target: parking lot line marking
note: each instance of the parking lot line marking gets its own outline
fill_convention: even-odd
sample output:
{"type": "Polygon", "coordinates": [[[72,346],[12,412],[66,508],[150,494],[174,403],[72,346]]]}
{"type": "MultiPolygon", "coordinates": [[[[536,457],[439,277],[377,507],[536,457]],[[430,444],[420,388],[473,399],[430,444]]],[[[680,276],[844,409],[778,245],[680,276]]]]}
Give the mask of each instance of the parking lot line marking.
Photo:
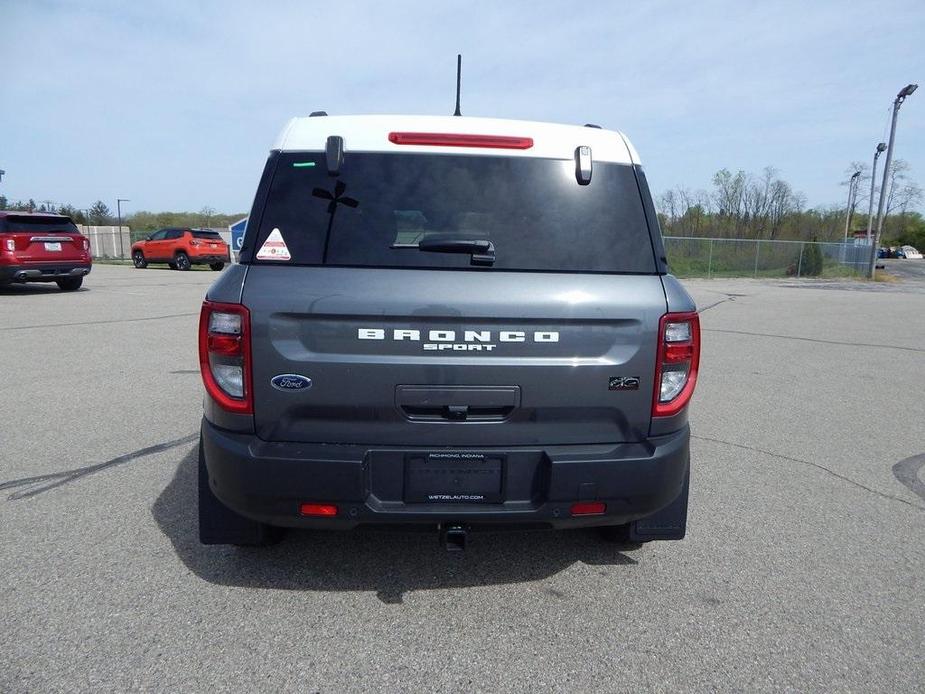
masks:
{"type": "Polygon", "coordinates": [[[830,475],[872,494],[907,505],[920,511],[925,511],[925,507],[902,498],[885,493],[867,486],[851,478],[836,472],[818,463],[789,456],[746,445],[704,436],[692,434],[690,438],[720,444],[766,455],[771,457],[816,468],[830,475]]]}
{"type": "Polygon", "coordinates": [[[32,497],[108,468],[127,463],[148,455],[165,451],[198,440],[199,432],[184,437],[143,448],[126,454],[121,455],[104,462],[78,468],[0,483],[0,490],[24,487],[32,489],[16,491],[7,497],[8,502],[32,497]]]}
{"type": "Polygon", "coordinates": [[[742,335],[760,337],[765,337],[803,341],[826,344],[859,347],[890,349],[921,353],[925,353],[925,349],[919,348],[891,345],[871,343],[857,343],[787,335],[761,333],[723,329],[711,328],[702,328],[702,332],[713,332],[742,335]]]}
{"type": "Polygon", "coordinates": [[[190,312],[192,313],[173,314],[169,315],[122,319],[91,321],[87,321],[68,323],[43,324],[23,326],[16,326],[0,328],[0,331],[9,331],[61,327],[70,327],[92,325],[98,325],[147,321],[169,319],[183,317],[198,316],[199,312],[190,312]]]}
{"type": "Polygon", "coordinates": [[[698,309],[697,313],[701,314],[724,303],[734,301],[734,297],[727,297],[706,306],[698,309]]]}

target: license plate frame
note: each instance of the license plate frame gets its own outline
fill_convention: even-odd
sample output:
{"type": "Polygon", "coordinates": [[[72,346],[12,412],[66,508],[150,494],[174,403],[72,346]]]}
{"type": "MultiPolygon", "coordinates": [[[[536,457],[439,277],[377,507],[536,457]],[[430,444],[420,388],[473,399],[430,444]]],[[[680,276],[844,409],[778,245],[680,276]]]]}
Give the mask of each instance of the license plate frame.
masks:
{"type": "Polygon", "coordinates": [[[505,460],[503,455],[461,452],[406,454],[404,465],[404,503],[455,504],[473,504],[500,503],[503,499],[503,487],[505,460]]]}
{"type": "Polygon", "coordinates": [[[62,242],[44,242],[44,247],[45,251],[52,252],[62,252],[62,242]]]}

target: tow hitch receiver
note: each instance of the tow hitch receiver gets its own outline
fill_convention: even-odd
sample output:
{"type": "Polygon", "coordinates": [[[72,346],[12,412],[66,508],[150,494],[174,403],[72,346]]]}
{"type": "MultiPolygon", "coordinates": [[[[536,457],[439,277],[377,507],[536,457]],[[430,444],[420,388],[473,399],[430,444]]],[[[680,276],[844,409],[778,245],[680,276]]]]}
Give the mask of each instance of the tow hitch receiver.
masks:
{"type": "Polygon", "coordinates": [[[466,546],[467,532],[466,528],[461,525],[452,524],[450,525],[441,525],[440,532],[440,542],[448,552],[463,552],[466,546]]]}

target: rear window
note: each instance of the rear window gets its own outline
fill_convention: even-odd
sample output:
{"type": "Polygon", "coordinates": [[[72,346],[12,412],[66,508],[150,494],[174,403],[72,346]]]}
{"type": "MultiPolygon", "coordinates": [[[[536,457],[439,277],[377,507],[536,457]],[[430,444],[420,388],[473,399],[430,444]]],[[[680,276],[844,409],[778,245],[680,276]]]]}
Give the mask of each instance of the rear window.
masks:
{"type": "Polygon", "coordinates": [[[218,232],[210,231],[203,231],[193,230],[192,233],[193,237],[199,239],[206,239],[216,241],[222,240],[221,236],[218,232]]]}
{"type": "Polygon", "coordinates": [[[0,233],[5,232],[46,233],[80,233],[76,227],[70,219],[52,216],[11,215],[0,218],[0,233]]]}
{"type": "Polygon", "coordinates": [[[279,229],[291,256],[286,264],[467,269],[471,267],[469,254],[420,251],[416,245],[424,238],[450,237],[493,242],[496,262],[488,269],[580,272],[655,273],[655,260],[639,190],[632,166],[594,161],[591,185],[581,186],[576,182],[574,161],[520,157],[391,153],[346,153],[339,177],[330,177],[323,152],[280,153],[259,224],[249,228],[246,243],[254,262],[281,263],[257,260],[258,251],[272,231],[279,229]]]}

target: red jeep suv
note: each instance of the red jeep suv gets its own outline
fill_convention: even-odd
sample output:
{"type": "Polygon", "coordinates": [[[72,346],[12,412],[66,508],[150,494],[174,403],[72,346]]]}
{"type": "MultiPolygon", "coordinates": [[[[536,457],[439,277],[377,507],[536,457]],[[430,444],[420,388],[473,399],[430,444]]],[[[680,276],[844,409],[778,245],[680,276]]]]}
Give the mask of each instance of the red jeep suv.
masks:
{"type": "Polygon", "coordinates": [[[0,211],[0,287],[13,283],[38,282],[56,282],[61,290],[70,291],[76,290],[81,286],[83,277],[91,271],[90,240],[80,233],[71,219],[63,215],[14,211],[0,211]]]}
{"type": "Polygon", "coordinates": [[[136,268],[142,269],[152,262],[168,263],[171,268],[179,270],[189,270],[193,264],[208,264],[213,271],[220,271],[229,260],[229,246],[224,242],[219,233],[214,231],[183,228],[169,228],[160,230],[132,245],[132,259],[136,268]]]}

